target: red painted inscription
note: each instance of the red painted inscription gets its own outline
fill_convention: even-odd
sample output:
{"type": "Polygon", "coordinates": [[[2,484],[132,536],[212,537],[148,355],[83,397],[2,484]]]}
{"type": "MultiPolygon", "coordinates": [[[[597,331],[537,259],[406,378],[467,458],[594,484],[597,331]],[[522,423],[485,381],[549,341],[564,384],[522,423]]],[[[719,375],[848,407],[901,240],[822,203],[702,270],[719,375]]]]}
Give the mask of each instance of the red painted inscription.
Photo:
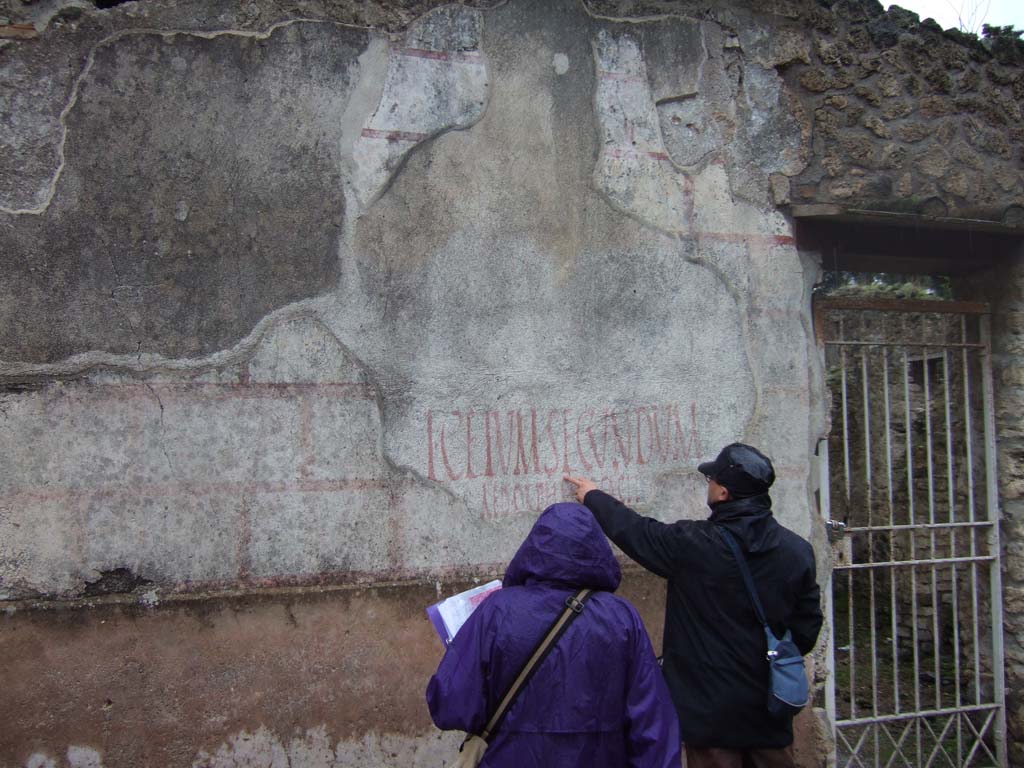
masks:
{"type": "Polygon", "coordinates": [[[640,477],[660,468],[688,466],[701,452],[695,404],[636,405],[625,409],[600,409],[544,408],[427,410],[426,415],[426,468],[429,479],[466,491],[481,503],[486,517],[538,509],[565,498],[562,474],[578,474],[591,477],[607,490],[627,500],[638,491],[640,477]]]}

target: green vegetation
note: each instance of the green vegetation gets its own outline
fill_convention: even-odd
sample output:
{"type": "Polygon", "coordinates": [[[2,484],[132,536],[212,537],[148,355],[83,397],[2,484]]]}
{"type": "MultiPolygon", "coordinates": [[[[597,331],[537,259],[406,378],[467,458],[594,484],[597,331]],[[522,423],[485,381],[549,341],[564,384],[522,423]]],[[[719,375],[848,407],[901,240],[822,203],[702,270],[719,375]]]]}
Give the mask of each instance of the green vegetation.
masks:
{"type": "Polygon", "coordinates": [[[815,287],[815,296],[872,298],[884,299],[947,300],[952,298],[951,280],[946,276],[910,275],[891,273],[863,273],[843,271],[829,271],[824,274],[822,282],[815,287]]]}
{"type": "Polygon", "coordinates": [[[983,44],[1001,64],[1024,64],[1024,41],[1022,37],[1024,30],[1016,30],[1013,25],[999,26],[984,24],[982,28],[983,44]]]}

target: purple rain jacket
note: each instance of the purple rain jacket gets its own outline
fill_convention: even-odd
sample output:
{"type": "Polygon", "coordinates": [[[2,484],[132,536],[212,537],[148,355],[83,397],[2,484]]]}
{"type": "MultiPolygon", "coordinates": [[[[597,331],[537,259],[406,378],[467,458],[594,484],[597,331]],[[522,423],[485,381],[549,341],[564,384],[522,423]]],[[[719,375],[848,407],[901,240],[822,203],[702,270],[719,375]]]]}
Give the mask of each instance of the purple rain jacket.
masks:
{"type": "Polygon", "coordinates": [[[622,580],[620,568],[601,529],[585,506],[574,503],[554,504],[542,514],[509,565],[501,589],[486,599],[457,633],[427,689],[427,703],[438,728],[480,732],[499,701],[565,605],[566,598],[585,586],[597,590],[518,696],[490,742],[481,765],[489,768],[547,766],[678,768],[681,762],[678,719],[643,623],[632,604],[612,594],[622,580]]]}

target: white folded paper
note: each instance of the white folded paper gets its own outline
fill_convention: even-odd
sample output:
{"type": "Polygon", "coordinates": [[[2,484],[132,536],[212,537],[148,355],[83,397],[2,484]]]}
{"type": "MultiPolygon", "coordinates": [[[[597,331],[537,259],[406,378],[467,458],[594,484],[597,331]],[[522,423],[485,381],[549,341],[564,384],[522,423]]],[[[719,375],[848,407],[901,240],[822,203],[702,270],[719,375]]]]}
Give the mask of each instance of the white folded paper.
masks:
{"type": "Polygon", "coordinates": [[[501,588],[502,582],[498,580],[494,580],[485,584],[457,594],[428,607],[426,611],[446,647],[450,644],[458,631],[468,619],[474,610],[492,593],[501,588]]]}

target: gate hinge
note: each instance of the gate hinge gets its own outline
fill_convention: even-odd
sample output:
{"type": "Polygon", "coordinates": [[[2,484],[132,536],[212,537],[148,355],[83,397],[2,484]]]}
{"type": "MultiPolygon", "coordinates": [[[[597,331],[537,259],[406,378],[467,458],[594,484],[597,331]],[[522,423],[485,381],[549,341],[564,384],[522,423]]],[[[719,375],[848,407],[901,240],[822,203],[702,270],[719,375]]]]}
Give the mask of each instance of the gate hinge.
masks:
{"type": "Polygon", "coordinates": [[[846,531],[847,525],[845,522],[829,519],[826,523],[827,532],[830,542],[835,542],[841,540],[844,536],[846,531]]]}

